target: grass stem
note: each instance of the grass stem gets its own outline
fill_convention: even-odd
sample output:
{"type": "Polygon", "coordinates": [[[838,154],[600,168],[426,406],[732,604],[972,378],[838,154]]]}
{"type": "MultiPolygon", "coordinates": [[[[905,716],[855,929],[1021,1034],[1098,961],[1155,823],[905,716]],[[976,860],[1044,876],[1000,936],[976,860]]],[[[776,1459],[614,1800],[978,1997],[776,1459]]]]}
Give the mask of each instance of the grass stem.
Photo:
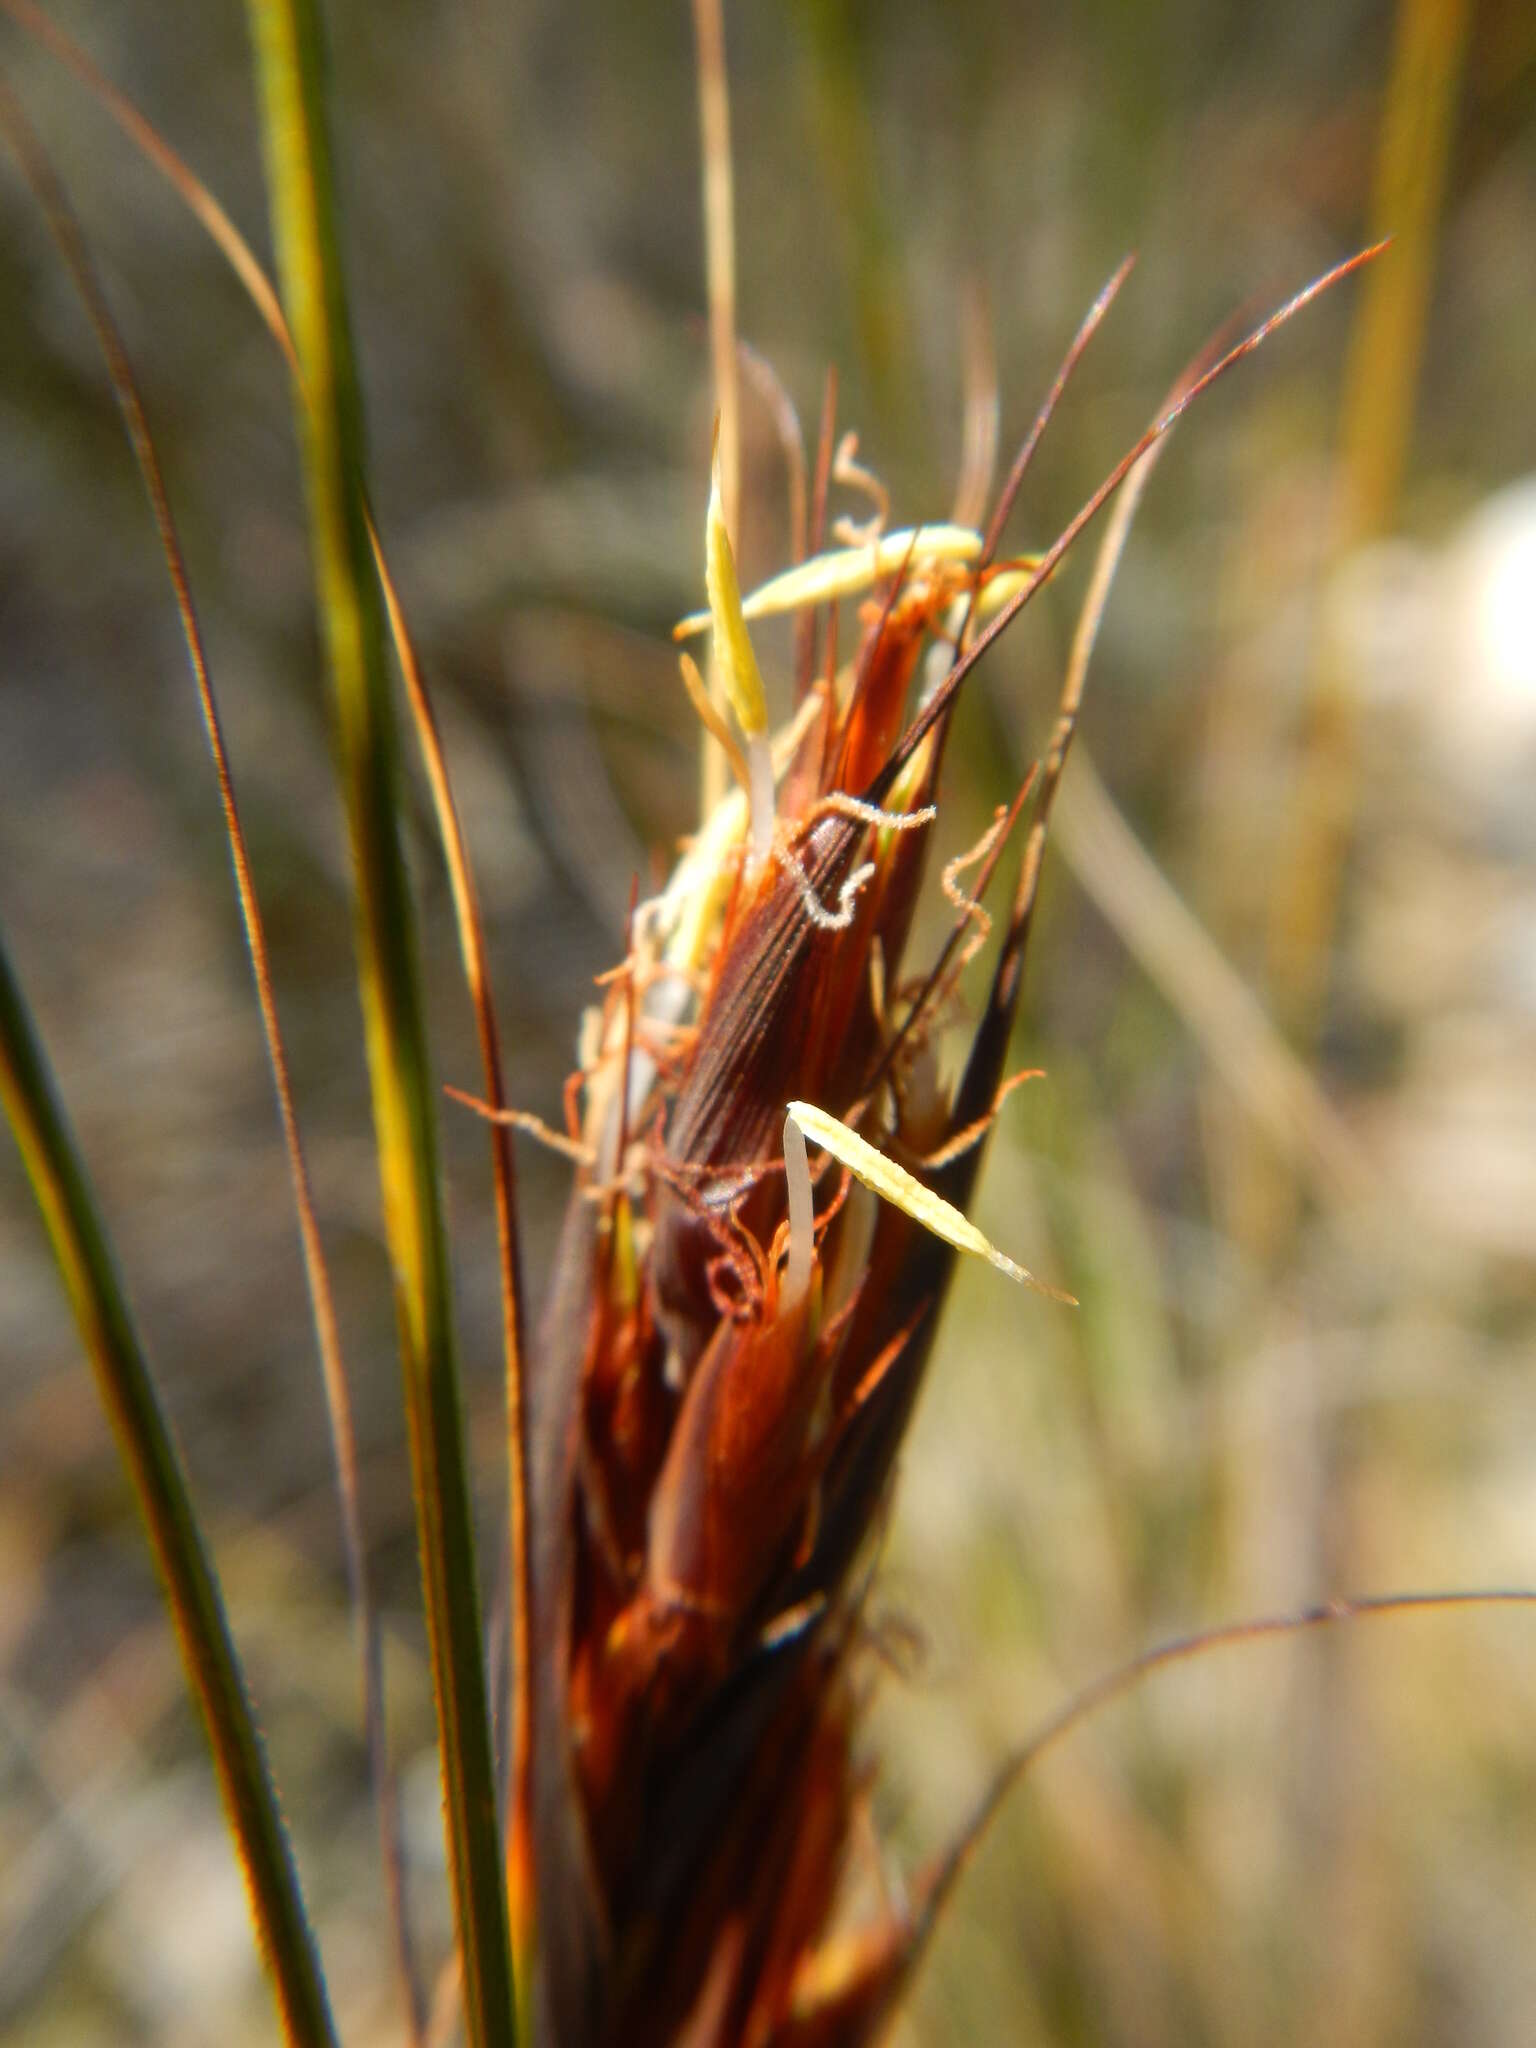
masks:
{"type": "Polygon", "coordinates": [[[427,1050],[414,911],[398,828],[398,744],[384,652],[383,615],[366,514],[362,423],[340,253],[327,125],[321,23],[315,0],[249,0],[278,269],[299,366],[296,397],[322,620],[333,686],[339,762],[356,882],[356,943],[386,1231],[394,1275],[425,1604],[440,1733],[448,1857],[463,1966],[466,2031],[475,2048],[512,2041],[516,2035],[472,1518],[451,1297],[451,1276],[440,1200],[434,1089],[427,1050]]]}

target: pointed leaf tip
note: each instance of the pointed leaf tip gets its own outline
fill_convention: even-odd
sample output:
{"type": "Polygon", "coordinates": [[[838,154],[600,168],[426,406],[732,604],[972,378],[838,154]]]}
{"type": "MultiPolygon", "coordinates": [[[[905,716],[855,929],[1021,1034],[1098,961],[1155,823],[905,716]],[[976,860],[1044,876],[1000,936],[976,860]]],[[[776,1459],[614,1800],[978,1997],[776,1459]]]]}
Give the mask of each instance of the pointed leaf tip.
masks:
{"type": "Polygon", "coordinates": [[[712,461],[710,496],[706,518],[705,574],[707,592],[720,678],[742,730],[749,739],[767,732],[767,711],[763,683],[745,621],[734,556],[724,514],[718,437],[712,461]]]}

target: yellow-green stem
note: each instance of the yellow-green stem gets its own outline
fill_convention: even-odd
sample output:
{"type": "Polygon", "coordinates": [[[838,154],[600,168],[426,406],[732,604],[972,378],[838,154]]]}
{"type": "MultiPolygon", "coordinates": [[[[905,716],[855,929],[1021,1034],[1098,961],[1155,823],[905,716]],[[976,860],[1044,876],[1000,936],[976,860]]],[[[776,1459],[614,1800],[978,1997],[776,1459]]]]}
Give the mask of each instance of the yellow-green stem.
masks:
{"type": "Polygon", "coordinates": [[[395,1284],[425,1603],[439,1720],[448,1854],[461,1952],[467,2037],[478,2048],[515,2040],[507,1918],[498,1832],[476,1566],[451,1301],[451,1278],[439,1191],[434,1092],[426,1044],[414,916],[397,824],[398,747],[384,655],[382,613],[366,518],[362,426],[339,248],[327,126],[321,25],[315,0],[247,0],[257,62],[273,231],[283,297],[299,365],[297,404],[321,614],[333,685],[340,771],[350,831],[356,890],[356,943],[386,1231],[395,1284]]]}

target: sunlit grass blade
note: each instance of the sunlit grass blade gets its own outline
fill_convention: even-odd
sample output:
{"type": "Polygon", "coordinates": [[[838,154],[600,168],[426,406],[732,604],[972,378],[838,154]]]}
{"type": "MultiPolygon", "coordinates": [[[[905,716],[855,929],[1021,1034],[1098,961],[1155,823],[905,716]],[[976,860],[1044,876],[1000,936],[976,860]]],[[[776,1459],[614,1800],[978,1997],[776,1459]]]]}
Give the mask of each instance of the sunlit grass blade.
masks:
{"type": "Polygon", "coordinates": [[[413,909],[398,830],[398,750],[384,654],[383,623],[365,505],[362,425],[337,235],[325,106],[320,19],[310,0],[250,0],[275,246],[299,369],[296,398],[322,618],[334,692],[339,762],[355,869],[357,949],[387,1238],[394,1271],[425,1604],[439,1717],[449,1859],[463,1965],[466,2029],[475,2045],[511,2040],[515,2027],[472,1520],[453,1323],[450,1270],[439,1194],[435,1103],[426,1042],[413,909]]]}
{"type": "Polygon", "coordinates": [[[41,1044],[0,937],[0,1093],[45,1222],[74,1313],[136,1494],[170,1604],[189,1678],[203,1716],[232,1836],[243,1867],[258,1943],[271,1974],[286,2039],[305,2048],[334,2042],[326,1994],[286,1836],[213,1570],[177,1453],[119,1280],[108,1238],[41,1044]]]}
{"type": "MultiPolygon", "coordinates": [[[[512,1678],[511,1793],[506,1850],[506,1875],[520,2035],[527,2036],[537,1915],[532,1852],[532,1729],[530,1548],[527,1473],[528,1448],[516,1173],[511,1128],[492,1120],[490,1135],[500,1271],[507,1409],[512,1678]]],[[[421,747],[447,865],[464,970],[474,1012],[488,1103],[498,1112],[507,1111],[499,1037],[477,889],[432,705],[395,585],[375,530],[369,525],[386,610],[421,747]]]]}
{"type": "MultiPolygon", "coordinates": [[[[724,521],[731,534],[740,536],[740,416],[736,329],[734,190],[730,129],[730,107],[721,0],[694,0],[706,253],[706,280],[724,521]]],[[[725,794],[728,779],[725,753],[707,732],[701,736],[701,817],[707,817],[725,794]]],[[[718,706],[723,706],[722,684],[712,657],[709,673],[710,691],[718,706]]]]}
{"type": "MultiPolygon", "coordinates": [[[[407,1915],[394,1779],[389,1767],[380,1636],[367,1565],[357,1469],[356,1435],[335,1307],[297,1116],[260,907],[204,643],[180,539],[136,377],[65,190],[39,140],[15,105],[0,97],[0,115],[95,331],[147,494],[177,607],[217,781],[241,917],[245,929],[287,1158],[336,1463],[348,1586],[362,1647],[364,1710],[371,1774],[378,1806],[387,1896],[411,2040],[420,2039],[423,2018],[407,1915]]],[[[169,172],[178,162],[126,101],[113,108],[134,139],[156,144],[169,172]]],[[[109,91],[82,54],[70,46],[57,53],[78,65],[88,84],[109,91]]],[[[267,296],[276,311],[276,295],[266,285],[267,296]]],[[[249,268],[262,278],[253,256],[249,268]]]]}

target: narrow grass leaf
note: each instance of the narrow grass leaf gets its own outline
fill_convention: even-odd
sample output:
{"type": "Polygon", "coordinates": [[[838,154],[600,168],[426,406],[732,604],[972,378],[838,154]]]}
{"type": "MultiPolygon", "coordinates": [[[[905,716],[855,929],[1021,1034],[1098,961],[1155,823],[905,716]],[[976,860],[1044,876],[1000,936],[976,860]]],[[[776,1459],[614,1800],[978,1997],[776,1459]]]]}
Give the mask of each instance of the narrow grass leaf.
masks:
{"type": "Polygon", "coordinates": [[[435,1106],[420,988],[414,912],[398,829],[398,747],[384,654],[382,610],[366,514],[362,422],[338,240],[326,113],[321,23],[314,0],[249,0],[274,234],[287,316],[300,368],[296,398],[322,618],[334,692],[340,774],[353,850],[358,961],[387,1239],[394,1272],[425,1604],[440,1730],[449,1862],[463,1965],[466,2031],[475,2048],[513,2040],[516,2032],[473,1530],[451,1299],[451,1279],[439,1190],[435,1106]]]}
{"type": "Polygon", "coordinates": [[[260,1949],[271,1975],[285,2037],[296,2048],[323,2048],[335,2040],[323,1981],[286,1835],[216,1580],[181,1466],[118,1275],[103,1221],[51,1075],[47,1058],[0,937],[0,1093],[45,1222],[68,1295],[144,1519],[175,1623],[188,1676],[204,1720],[228,1821],[244,1873],[260,1949]]]}

